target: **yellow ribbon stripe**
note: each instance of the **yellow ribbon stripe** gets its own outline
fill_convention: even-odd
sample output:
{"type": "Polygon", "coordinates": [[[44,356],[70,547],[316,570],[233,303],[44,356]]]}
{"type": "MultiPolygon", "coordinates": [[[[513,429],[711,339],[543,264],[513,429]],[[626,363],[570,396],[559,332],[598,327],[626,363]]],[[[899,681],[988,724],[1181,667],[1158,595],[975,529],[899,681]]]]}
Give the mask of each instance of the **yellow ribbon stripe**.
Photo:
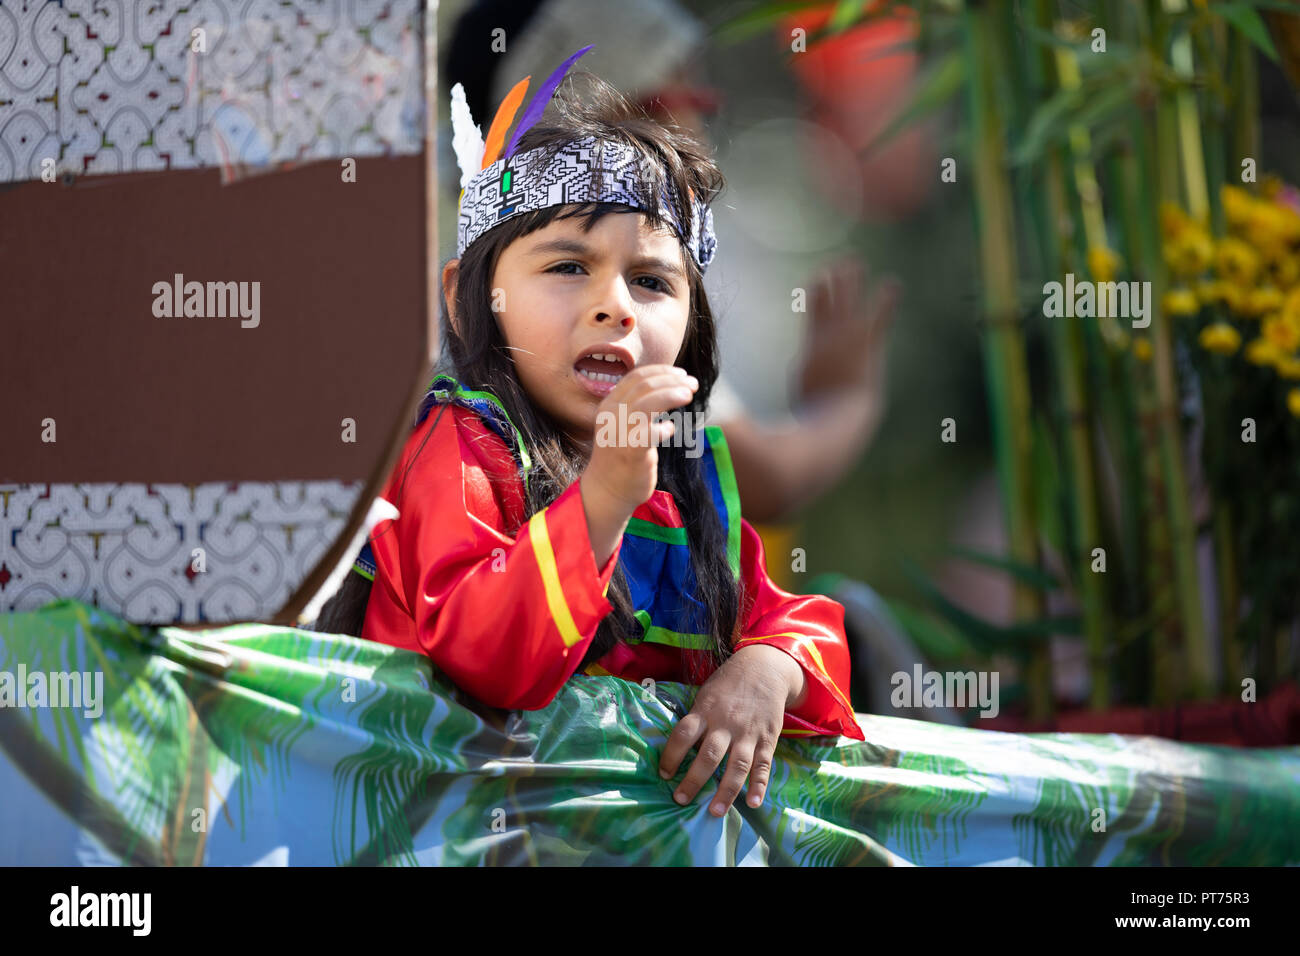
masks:
{"type": "Polygon", "coordinates": [[[567,604],[559,577],[558,570],[543,511],[534,514],[529,522],[529,535],[542,580],[549,610],[566,647],[570,647],[582,640],[567,604]]]}

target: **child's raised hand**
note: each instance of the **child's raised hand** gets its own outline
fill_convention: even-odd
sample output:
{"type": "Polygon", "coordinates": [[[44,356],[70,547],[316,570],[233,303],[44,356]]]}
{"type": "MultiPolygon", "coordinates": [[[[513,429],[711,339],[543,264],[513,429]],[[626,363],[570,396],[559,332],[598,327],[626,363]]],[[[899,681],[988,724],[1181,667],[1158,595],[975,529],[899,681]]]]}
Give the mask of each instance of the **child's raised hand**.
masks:
{"type": "Polygon", "coordinates": [[[810,402],[824,395],[846,389],[862,391],[874,405],[882,405],[885,392],[885,359],[888,334],[895,318],[903,287],[895,276],[887,276],[876,280],[869,296],[865,264],[851,255],[838,261],[813,281],[804,352],[798,377],[798,394],[800,402],[810,402]]]}
{"type": "Polygon", "coordinates": [[[584,489],[590,485],[608,505],[628,516],[652,495],[657,485],[658,444],[672,437],[675,427],[671,420],[653,423],[654,415],[690,403],[699,381],[681,368],[665,364],[637,366],[623,376],[598,407],[592,455],[583,475],[584,489]],[[626,405],[626,410],[620,415],[620,405],[626,405]],[[602,423],[611,423],[612,427],[602,428],[602,423]]]}
{"type": "Polygon", "coordinates": [[[665,779],[673,777],[688,750],[699,741],[698,754],[674,796],[680,804],[690,803],[727,755],[727,769],[710,811],[717,817],[726,813],[749,777],[751,781],[748,802],[754,808],[762,802],[769,779],[773,754],[784,722],[784,713],[805,691],[805,679],[798,663],[785,652],[767,645],[758,644],[739,648],[700,688],[691,711],[676,724],[661,755],[660,772],[665,779]]]}

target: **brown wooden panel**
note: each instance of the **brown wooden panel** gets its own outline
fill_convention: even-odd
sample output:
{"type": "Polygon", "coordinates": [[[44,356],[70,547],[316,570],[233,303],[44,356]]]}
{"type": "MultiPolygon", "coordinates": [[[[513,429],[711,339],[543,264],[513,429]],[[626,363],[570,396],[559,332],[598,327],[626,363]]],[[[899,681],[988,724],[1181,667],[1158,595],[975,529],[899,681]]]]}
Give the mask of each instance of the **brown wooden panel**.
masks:
{"type": "Polygon", "coordinates": [[[425,156],[358,159],[356,182],[342,182],[339,161],[323,161],[222,186],[216,169],[87,178],[70,183],[23,182],[0,190],[0,395],[0,482],[181,482],[372,478],[427,367],[430,348],[426,303],[425,156]],[[239,318],[157,318],[153,286],[178,274],[198,282],[260,281],[260,315],[257,327],[243,328],[239,318]],[[341,440],[343,418],[356,420],[356,443],[341,440]],[[41,422],[55,419],[57,442],[43,443],[41,422]]]}

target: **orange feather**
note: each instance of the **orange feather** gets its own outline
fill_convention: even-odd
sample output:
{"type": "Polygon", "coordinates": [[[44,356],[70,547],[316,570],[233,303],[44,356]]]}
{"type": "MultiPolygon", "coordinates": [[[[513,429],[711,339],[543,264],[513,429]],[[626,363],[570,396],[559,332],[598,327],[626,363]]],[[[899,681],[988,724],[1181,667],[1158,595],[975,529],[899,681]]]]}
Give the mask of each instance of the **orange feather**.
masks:
{"type": "Polygon", "coordinates": [[[531,75],[525,77],[512,88],[503,100],[490,126],[485,145],[481,170],[485,168],[497,160],[505,144],[506,135],[522,103],[531,79],[531,75]]]}

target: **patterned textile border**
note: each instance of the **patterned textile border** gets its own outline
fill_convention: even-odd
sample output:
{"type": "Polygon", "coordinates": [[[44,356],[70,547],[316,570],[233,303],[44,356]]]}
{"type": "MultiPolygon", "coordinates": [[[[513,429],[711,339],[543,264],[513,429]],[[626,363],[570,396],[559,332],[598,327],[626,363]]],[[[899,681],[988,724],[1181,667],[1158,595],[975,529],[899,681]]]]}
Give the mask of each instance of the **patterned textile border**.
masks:
{"type": "Polygon", "coordinates": [[[152,0],[148,3],[93,3],[88,0],[20,0],[0,5],[0,183],[46,177],[220,166],[227,173],[235,165],[420,152],[423,139],[421,4],[416,0],[360,0],[343,4],[277,0],[152,0]]]}
{"type": "Polygon", "coordinates": [[[472,705],[416,654],[347,637],[250,623],[201,632],[137,627],[77,601],[62,600],[35,612],[0,616],[0,864],[374,864],[943,865],[947,864],[1182,865],[1300,863],[1300,748],[1251,751],[1109,735],[1019,735],[862,715],[867,741],[782,741],[768,799],[758,811],[739,805],[719,820],[706,812],[713,783],[686,808],[672,802],[673,782],[659,780],[656,760],[674,721],[689,705],[692,688],[662,683],[653,695],[617,678],[576,676],[547,709],[502,713],[472,705]],[[15,707],[15,676],[71,672],[103,675],[103,697],[43,701],[80,706],[15,707]]]}
{"type": "Polygon", "coordinates": [[[274,614],[303,582],[342,531],[364,482],[301,481],[183,484],[0,484],[0,611],[32,611],[62,596],[79,599],[135,621],[159,624],[265,619],[274,614]]]}

